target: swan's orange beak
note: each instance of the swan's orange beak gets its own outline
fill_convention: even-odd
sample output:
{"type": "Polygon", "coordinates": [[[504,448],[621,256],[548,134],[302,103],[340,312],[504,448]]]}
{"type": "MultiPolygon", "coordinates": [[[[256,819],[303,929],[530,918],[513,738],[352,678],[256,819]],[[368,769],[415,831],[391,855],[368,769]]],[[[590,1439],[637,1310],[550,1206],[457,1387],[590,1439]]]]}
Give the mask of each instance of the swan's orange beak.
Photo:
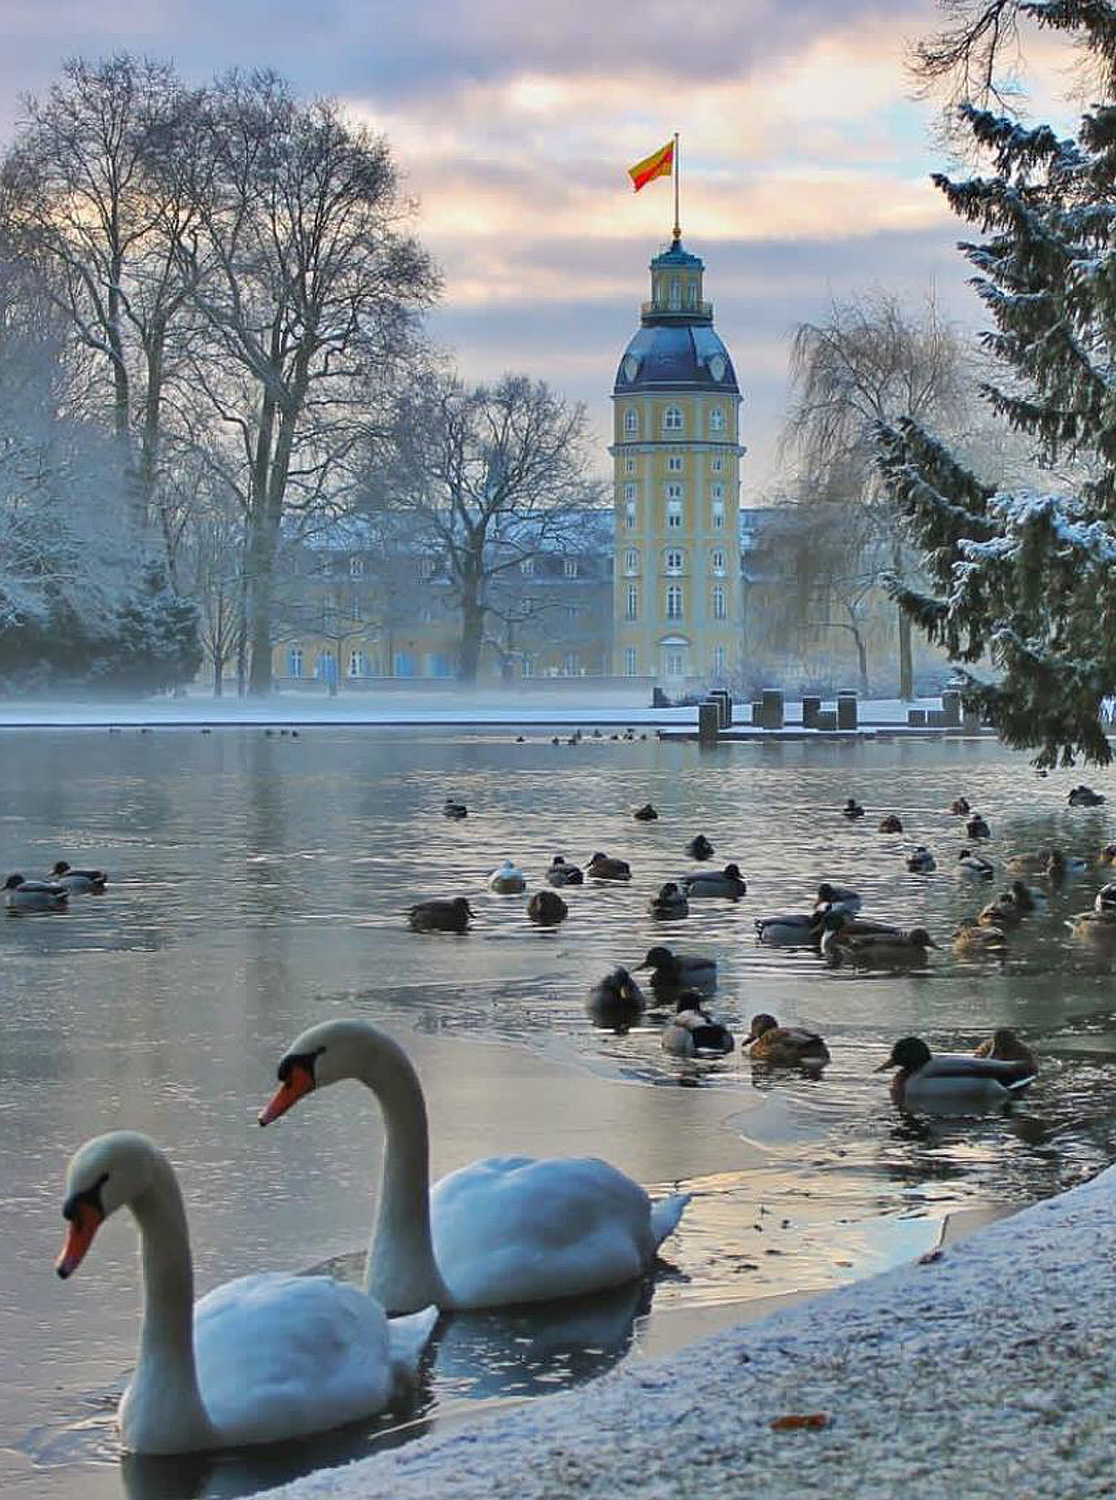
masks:
{"type": "Polygon", "coordinates": [[[265,1126],[283,1115],[306,1094],[315,1088],[314,1072],[304,1062],[292,1061],[286,1076],[270,1101],[258,1116],[259,1126],[265,1126]]]}
{"type": "Polygon", "coordinates": [[[66,1279],[76,1270],[84,1258],[104,1218],[103,1214],[90,1202],[79,1202],[75,1207],[70,1221],[65,1245],[54,1266],[59,1278],[66,1279]]]}

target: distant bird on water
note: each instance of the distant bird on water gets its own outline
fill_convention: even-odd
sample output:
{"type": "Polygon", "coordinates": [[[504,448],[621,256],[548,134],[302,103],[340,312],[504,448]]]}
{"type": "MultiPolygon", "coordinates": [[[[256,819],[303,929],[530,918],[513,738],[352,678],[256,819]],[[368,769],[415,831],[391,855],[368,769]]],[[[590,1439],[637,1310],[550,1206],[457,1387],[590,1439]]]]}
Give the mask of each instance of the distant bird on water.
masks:
{"type": "Polygon", "coordinates": [[[546,874],[546,878],[551,885],[558,888],[583,884],[584,880],[583,872],[577,865],[567,862],[561,854],[555,854],[546,874]]]}
{"type": "Polygon", "coordinates": [[[467,817],[467,807],[465,803],[453,798],[446,798],[443,808],[443,815],[450,819],[461,820],[467,817]]]}
{"type": "Polygon", "coordinates": [[[633,818],[637,821],[642,821],[646,822],[658,820],[659,814],[652,804],[646,803],[633,811],[633,818]]]}
{"type": "Polygon", "coordinates": [[[660,920],[673,920],[687,917],[689,910],[688,900],[675,881],[663,883],[658,892],[649,899],[649,909],[653,917],[660,920]]]}
{"type": "Polygon", "coordinates": [[[568,916],[568,905],[554,890],[541,889],[533,893],[529,900],[527,910],[530,920],[539,926],[557,926],[568,916]]]}
{"type": "Polygon", "coordinates": [[[103,893],[107,882],[107,873],[97,869],[74,869],[65,860],[58,860],[53,867],[52,872],[54,883],[65,887],[72,892],[83,893],[103,893]]]}
{"type": "Polygon", "coordinates": [[[903,824],[899,816],[895,814],[888,814],[883,818],[878,826],[878,831],[883,833],[896,834],[903,832],[903,824]]]}
{"type": "Polygon", "coordinates": [[[859,804],[855,798],[851,797],[847,799],[842,811],[842,815],[848,819],[853,820],[861,818],[865,816],[865,810],[863,806],[859,804]]]}
{"type": "Polygon", "coordinates": [[[586,867],[586,872],[592,879],[608,881],[627,881],[631,879],[631,871],[629,863],[619,858],[613,858],[599,851],[594,854],[586,867]]]}
{"type": "Polygon", "coordinates": [[[715,851],[713,845],[705,835],[700,833],[688,842],[685,851],[688,856],[697,861],[704,861],[712,858],[715,851]]]}
{"type": "Polygon", "coordinates": [[[736,901],[746,893],[747,887],[736,863],[730,863],[720,872],[702,872],[684,876],[681,883],[686,895],[691,899],[708,899],[721,898],[736,901]]]}
{"type": "Polygon", "coordinates": [[[20,873],[12,873],[4,884],[6,906],[14,912],[57,911],[65,908],[70,893],[68,889],[56,883],[26,880],[20,873]]]}
{"type": "Polygon", "coordinates": [[[439,931],[463,933],[468,929],[470,919],[474,915],[465,896],[449,899],[434,898],[411,906],[408,913],[408,922],[413,931],[422,933],[439,931]]]}
{"type": "Polygon", "coordinates": [[[505,858],[501,865],[487,877],[489,888],[499,894],[520,894],[526,890],[526,880],[523,874],[510,859],[505,858]]]}

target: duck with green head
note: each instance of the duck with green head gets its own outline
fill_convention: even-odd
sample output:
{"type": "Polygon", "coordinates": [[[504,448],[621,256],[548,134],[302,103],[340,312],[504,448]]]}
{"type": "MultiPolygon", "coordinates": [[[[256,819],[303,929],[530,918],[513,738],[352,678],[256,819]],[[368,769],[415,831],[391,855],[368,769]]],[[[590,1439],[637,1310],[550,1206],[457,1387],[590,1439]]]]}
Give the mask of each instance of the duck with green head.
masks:
{"type": "Polygon", "coordinates": [[[905,1037],[896,1042],[888,1059],[876,1068],[875,1073],[896,1069],[890,1092],[894,1103],[904,1111],[949,1114],[978,1113],[1001,1107],[1024,1090],[1033,1080],[1033,1074],[1021,1063],[961,1054],[933,1054],[925,1041],[917,1037],[905,1037]]]}

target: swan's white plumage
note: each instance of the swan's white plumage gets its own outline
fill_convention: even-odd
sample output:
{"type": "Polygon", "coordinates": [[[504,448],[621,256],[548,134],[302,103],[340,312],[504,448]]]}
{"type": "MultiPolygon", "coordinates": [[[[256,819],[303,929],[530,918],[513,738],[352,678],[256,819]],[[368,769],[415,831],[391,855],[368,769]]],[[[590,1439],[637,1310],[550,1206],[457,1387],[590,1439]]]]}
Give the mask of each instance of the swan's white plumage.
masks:
{"type": "Polygon", "coordinates": [[[243,1446],[318,1433],[381,1411],[415,1378],[422,1349],[439,1315],[433,1308],[389,1324],[382,1307],[358,1288],[324,1277],[261,1272],[225,1283],[201,1298],[194,1308],[194,1342],[201,1396],[222,1444],[243,1446]]]}
{"type": "Polygon", "coordinates": [[[687,1198],[668,1200],[677,1205],[670,1226],[658,1234],[649,1197],[640,1185],[606,1162],[593,1158],[551,1158],[543,1160],[513,1156],[482,1159],[444,1177],[431,1190],[431,1224],[436,1260],[455,1307],[489,1307],[575,1296],[623,1284],[641,1275],[651,1264],[660,1240],[677,1223],[687,1198]]]}

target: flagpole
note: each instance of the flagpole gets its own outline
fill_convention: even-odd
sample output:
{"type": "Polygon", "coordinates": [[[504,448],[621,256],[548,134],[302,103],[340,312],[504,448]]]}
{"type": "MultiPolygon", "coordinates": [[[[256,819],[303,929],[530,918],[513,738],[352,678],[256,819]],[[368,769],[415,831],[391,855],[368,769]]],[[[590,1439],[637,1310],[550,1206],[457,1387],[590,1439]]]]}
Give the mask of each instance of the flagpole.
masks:
{"type": "Polygon", "coordinates": [[[679,132],[674,132],[673,172],[674,180],[674,205],[675,211],[674,218],[673,239],[675,243],[679,242],[681,237],[679,208],[680,194],[680,161],[679,132]]]}

